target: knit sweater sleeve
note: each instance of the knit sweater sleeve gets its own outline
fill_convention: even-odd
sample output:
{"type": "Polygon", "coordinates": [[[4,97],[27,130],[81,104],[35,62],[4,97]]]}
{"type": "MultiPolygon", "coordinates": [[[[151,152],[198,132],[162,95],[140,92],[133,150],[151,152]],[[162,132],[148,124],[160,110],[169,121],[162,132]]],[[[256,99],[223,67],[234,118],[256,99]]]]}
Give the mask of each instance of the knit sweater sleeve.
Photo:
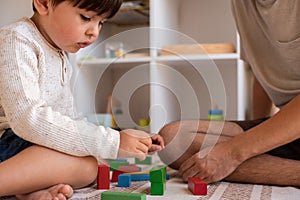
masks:
{"type": "Polygon", "coordinates": [[[42,94],[40,86],[43,74],[44,73],[38,58],[43,55],[43,50],[40,49],[25,37],[19,36],[10,31],[1,31],[0,38],[1,45],[0,52],[0,103],[4,110],[7,119],[10,126],[18,136],[33,143],[57,150],[71,155],[80,156],[94,156],[99,162],[103,159],[111,159],[116,158],[119,145],[119,132],[102,126],[97,126],[84,120],[75,120],[68,116],[61,114],[58,110],[54,111],[52,107],[48,105],[42,94]]]}

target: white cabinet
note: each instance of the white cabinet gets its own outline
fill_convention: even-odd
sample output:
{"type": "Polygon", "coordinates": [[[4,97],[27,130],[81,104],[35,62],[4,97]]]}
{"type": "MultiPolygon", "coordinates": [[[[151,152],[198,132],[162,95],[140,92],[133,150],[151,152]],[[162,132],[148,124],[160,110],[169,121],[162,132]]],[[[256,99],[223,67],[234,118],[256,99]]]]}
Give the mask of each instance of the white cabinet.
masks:
{"type": "MultiPolygon", "coordinates": [[[[150,0],[149,23],[144,24],[132,23],[119,24],[109,23],[105,25],[100,35],[98,43],[73,55],[70,55],[71,60],[78,65],[78,72],[74,80],[74,87],[79,110],[85,114],[106,112],[107,98],[110,94],[119,101],[123,114],[116,116],[116,121],[121,128],[137,127],[139,119],[151,118],[150,131],[157,132],[163,125],[174,120],[206,118],[208,111],[215,104],[225,111],[225,119],[245,119],[246,99],[245,70],[242,63],[239,59],[239,41],[231,11],[230,0],[150,0]],[[164,56],[160,55],[162,47],[167,45],[188,44],[195,44],[198,43],[231,43],[235,45],[237,53],[217,54],[181,55],[164,56]],[[143,57],[105,58],[105,45],[111,41],[123,42],[126,52],[134,53],[138,52],[147,53],[143,57]],[[93,59],[79,60],[83,57],[95,58],[93,59]]],[[[144,11],[143,16],[148,13],[144,11]]],[[[120,13],[125,17],[125,13],[120,13]]]]}

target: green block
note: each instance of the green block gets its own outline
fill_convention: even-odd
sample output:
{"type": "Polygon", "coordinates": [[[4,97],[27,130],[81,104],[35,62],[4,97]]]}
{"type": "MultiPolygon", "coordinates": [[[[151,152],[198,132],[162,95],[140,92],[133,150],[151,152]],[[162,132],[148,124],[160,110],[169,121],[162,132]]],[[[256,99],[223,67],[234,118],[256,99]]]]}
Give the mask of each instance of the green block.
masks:
{"type": "Polygon", "coordinates": [[[153,183],[162,183],[166,182],[166,166],[162,165],[155,165],[157,166],[152,167],[150,171],[150,182],[153,183]]]}
{"type": "Polygon", "coordinates": [[[135,193],[121,192],[105,191],[101,193],[101,200],[146,200],[146,194],[135,193]]]}
{"type": "Polygon", "coordinates": [[[151,181],[151,195],[164,195],[165,187],[165,183],[152,183],[151,181]]]}
{"type": "Polygon", "coordinates": [[[214,120],[219,121],[223,121],[224,119],[223,115],[208,115],[208,120],[214,120]]]}
{"type": "Polygon", "coordinates": [[[128,166],[129,164],[129,162],[128,161],[118,160],[113,160],[111,161],[110,162],[110,170],[119,170],[117,169],[121,166],[128,166]]]}
{"type": "Polygon", "coordinates": [[[135,164],[144,165],[151,165],[152,163],[152,157],[151,156],[147,156],[145,160],[140,161],[139,159],[135,158],[135,164]]]}

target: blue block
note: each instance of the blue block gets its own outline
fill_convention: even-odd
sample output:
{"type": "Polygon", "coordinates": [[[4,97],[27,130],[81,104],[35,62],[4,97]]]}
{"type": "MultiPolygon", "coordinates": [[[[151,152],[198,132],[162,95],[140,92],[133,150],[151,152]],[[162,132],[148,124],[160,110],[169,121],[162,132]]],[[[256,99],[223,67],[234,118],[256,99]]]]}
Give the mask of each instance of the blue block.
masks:
{"type": "Polygon", "coordinates": [[[131,175],[129,174],[122,174],[118,176],[118,187],[130,187],[131,185],[131,175]]]}
{"type": "Polygon", "coordinates": [[[131,180],[134,181],[149,181],[150,179],[150,175],[148,174],[131,174],[131,180]]]}
{"type": "Polygon", "coordinates": [[[209,110],[209,115],[223,115],[223,110],[219,110],[215,109],[217,110],[209,110]]]}

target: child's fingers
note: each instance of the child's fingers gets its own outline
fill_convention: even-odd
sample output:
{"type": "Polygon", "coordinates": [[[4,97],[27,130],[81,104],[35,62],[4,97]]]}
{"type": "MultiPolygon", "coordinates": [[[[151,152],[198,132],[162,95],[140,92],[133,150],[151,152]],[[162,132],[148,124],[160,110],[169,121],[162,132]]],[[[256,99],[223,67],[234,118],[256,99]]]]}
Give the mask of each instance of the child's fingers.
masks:
{"type": "Polygon", "coordinates": [[[150,146],[152,147],[149,148],[149,152],[154,152],[159,151],[163,149],[162,146],[158,145],[154,145],[156,144],[150,146]]]}
{"type": "Polygon", "coordinates": [[[139,142],[145,145],[146,147],[147,145],[147,152],[148,150],[151,146],[152,145],[152,141],[150,137],[148,138],[142,138],[138,141],[141,141],[139,142]]]}
{"type": "Polygon", "coordinates": [[[159,135],[156,134],[156,135],[151,136],[152,141],[152,145],[153,144],[161,146],[161,148],[164,148],[164,142],[163,138],[159,135]]]}
{"type": "Polygon", "coordinates": [[[137,144],[136,149],[137,152],[141,152],[142,153],[147,154],[149,149],[151,145],[150,143],[149,145],[141,142],[142,143],[137,144]]]}

